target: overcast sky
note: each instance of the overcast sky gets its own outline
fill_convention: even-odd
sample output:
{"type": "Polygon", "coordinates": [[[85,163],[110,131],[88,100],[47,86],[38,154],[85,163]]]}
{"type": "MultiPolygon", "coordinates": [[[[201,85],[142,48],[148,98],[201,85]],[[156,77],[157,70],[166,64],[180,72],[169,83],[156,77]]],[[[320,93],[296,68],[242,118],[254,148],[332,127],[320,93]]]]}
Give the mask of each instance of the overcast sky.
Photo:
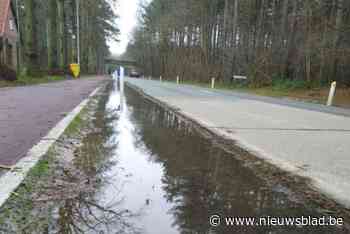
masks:
{"type": "Polygon", "coordinates": [[[113,54],[121,54],[125,51],[133,29],[136,26],[137,22],[137,11],[139,3],[140,0],[118,0],[118,2],[116,6],[115,5],[116,12],[119,16],[119,19],[117,20],[121,34],[119,38],[121,42],[111,42],[109,43],[111,52],[113,54]]]}

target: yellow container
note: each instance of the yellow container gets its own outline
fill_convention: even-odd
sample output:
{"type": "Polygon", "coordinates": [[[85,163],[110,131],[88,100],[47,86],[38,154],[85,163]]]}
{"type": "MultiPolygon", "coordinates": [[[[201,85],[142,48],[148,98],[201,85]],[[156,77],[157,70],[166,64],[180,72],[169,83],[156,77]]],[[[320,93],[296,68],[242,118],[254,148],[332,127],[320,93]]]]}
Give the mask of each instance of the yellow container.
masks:
{"type": "Polygon", "coordinates": [[[78,78],[80,74],[80,65],[78,64],[70,64],[70,69],[72,73],[75,78],[78,78]]]}

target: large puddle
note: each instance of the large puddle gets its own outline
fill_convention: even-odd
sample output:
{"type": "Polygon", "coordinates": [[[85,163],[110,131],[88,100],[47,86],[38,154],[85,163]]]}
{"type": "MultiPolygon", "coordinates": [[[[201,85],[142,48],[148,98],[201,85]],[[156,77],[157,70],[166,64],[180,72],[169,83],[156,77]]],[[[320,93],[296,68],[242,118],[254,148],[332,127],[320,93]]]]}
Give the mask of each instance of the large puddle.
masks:
{"type": "Polygon", "coordinates": [[[287,227],[283,226],[270,228],[252,227],[226,227],[222,226],[214,228],[210,226],[209,217],[216,214],[223,216],[256,217],[287,217],[316,216],[320,214],[308,209],[299,203],[291,201],[288,191],[279,185],[268,187],[250,171],[242,166],[240,162],[235,160],[233,155],[227,153],[210,140],[199,133],[194,127],[178,118],[174,113],[165,110],[161,107],[143,98],[133,90],[129,88],[122,98],[117,90],[112,91],[107,107],[109,111],[117,109],[118,118],[108,123],[113,126],[114,134],[109,140],[117,145],[112,155],[117,164],[108,171],[108,176],[115,178],[111,184],[102,188],[101,193],[107,202],[115,193],[123,197],[122,207],[140,215],[131,222],[143,233],[173,234],[178,233],[338,233],[342,231],[324,227],[305,227],[299,226],[287,227]]]}
{"type": "MultiPolygon", "coordinates": [[[[221,225],[214,227],[210,225],[209,217],[213,215],[244,217],[295,217],[320,216],[321,214],[306,207],[301,203],[293,200],[288,190],[277,184],[270,188],[265,182],[257,177],[230,154],[223,150],[212,140],[199,133],[195,127],[179,118],[175,114],[144,98],[130,88],[126,89],[125,95],[121,95],[114,84],[107,101],[106,108],[100,107],[97,118],[96,128],[102,130],[90,135],[84,140],[84,144],[79,150],[83,156],[73,160],[82,175],[89,177],[84,183],[94,188],[80,191],[78,196],[72,196],[61,201],[55,200],[53,208],[48,209],[36,208],[20,217],[21,206],[16,212],[11,207],[20,206],[13,202],[8,205],[7,211],[19,213],[3,223],[7,225],[0,225],[0,233],[124,233],[178,234],[196,233],[200,234],[233,233],[265,233],[269,234],[290,233],[349,233],[338,228],[327,226],[286,226],[279,225],[272,227],[243,226],[239,227],[235,226],[227,227],[222,219],[221,225]],[[35,217],[43,217],[39,224],[35,223],[35,217]],[[44,231],[37,231],[40,226],[44,231]],[[3,230],[17,230],[12,232],[3,230]]],[[[76,181],[70,176],[69,181],[76,181]]]]}

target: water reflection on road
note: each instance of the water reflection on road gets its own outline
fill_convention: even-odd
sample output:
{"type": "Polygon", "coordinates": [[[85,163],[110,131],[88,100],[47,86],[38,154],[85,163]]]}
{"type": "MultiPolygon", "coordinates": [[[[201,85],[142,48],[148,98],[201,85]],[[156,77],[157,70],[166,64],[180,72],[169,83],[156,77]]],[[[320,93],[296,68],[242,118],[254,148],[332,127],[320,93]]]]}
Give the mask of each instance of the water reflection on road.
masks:
{"type": "Polygon", "coordinates": [[[329,228],[306,227],[242,228],[210,227],[208,219],[210,215],[217,214],[233,216],[249,216],[258,217],[273,216],[282,217],[287,216],[320,215],[300,204],[290,201],[284,190],[277,185],[272,188],[268,187],[250,171],[242,166],[240,162],[235,160],[233,156],[219,148],[210,140],[198,133],[194,127],[181,120],[174,114],[143,98],[130,88],[126,88],[125,99],[116,88],[111,93],[107,107],[108,113],[113,113],[117,118],[112,119],[109,123],[114,129],[114,133],[108,141],[116,146],[112,153],[115,164],[105,174],[110,182],[102,187],[99,195],[101,200],[108,202],[117,194],[122,195],[123,199],[122,207],[140,215],[131,222],[140,229],[142,233],[157,233],[161,234],[182,233],[348,233],[344,231],[329,228]]]}
{"type": "Polygon", "coordinates": [[[111,94],[109,102],[107,104],[107,110],[111,111],[117,109],[118,118],[111,123],[115,131],[115,135],[110,139],[112,144],[116,144],[117,146],[114,153],[115,159],[117,162],[116,166],[109,171],[107,177],[110,177],[109,181],[118,181],[118,184],[111,183],[103,189],[103,199],[107,201],[115,194],[122,194],[123,198],[123,206],[135,213],[141,214],[135,221],[135,225],[144,230],[151,230],[150,233],[178,233],[174,231],[171,232],[169,228],[172,224],[172,217],[167,211],[171,208],[171,204],[164,199],[165,191],[161,188],[162,184],[161,180],[164,173],[162,165],[156,162],[152,162],[149,152],[142,142],[138,131],[138,127],[132,120],[132,115],[133,111],[132,107],[124,108],[126,105],[125,100],[120,98],[119,92],[116,91],[111,94]],[[110,179],[115,176],[115,180],[110,179]]]}

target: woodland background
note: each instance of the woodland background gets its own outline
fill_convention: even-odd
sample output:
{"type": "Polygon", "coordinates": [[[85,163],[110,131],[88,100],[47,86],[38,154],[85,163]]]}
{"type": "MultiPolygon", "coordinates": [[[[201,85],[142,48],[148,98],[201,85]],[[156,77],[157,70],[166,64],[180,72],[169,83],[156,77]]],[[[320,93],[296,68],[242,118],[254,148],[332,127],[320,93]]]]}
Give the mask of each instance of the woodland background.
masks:
{"type": "Polygon", "coordinates": [[[290,81],[296,86],[325,85],[334,80],[345,86],[350,86],[350,1],[342,0],[171,0],[154,0],[148,5],[144,4],[140,11],[140,24],[133,34],[133,39],[129,44],[126,56],[135,58],[147,75],[157,76],[161,75],[165,78],[172,79],[177,75],[186,80],[208,81],[211,77],[215,77],[221,81],[229,82],[233,75],[248,75],[250,85],[256,87],[267,85],[280,81],[290,81]]]}
{"type": "MultiPolygon", "coordinates": [[[[12,0],[14,4],[18,3],[17,9],[20,34],[20,50],[19,54],[20,68],[20,72],[29,76],[39,76],[45,74],[59,75],[67,72],[69,64],[77,62],[77,33],[76,0],[12,0]]],[[[81,58],[81,69],[83,74],[95,74],[102,73],[104,69],[104,59],[110,53],[107,44],[107,40],[116,40],[119,32],[115,22],[117,17],[112,8],[116,1],[114,0],[80,0],[79,6],[81,58]]]]}

